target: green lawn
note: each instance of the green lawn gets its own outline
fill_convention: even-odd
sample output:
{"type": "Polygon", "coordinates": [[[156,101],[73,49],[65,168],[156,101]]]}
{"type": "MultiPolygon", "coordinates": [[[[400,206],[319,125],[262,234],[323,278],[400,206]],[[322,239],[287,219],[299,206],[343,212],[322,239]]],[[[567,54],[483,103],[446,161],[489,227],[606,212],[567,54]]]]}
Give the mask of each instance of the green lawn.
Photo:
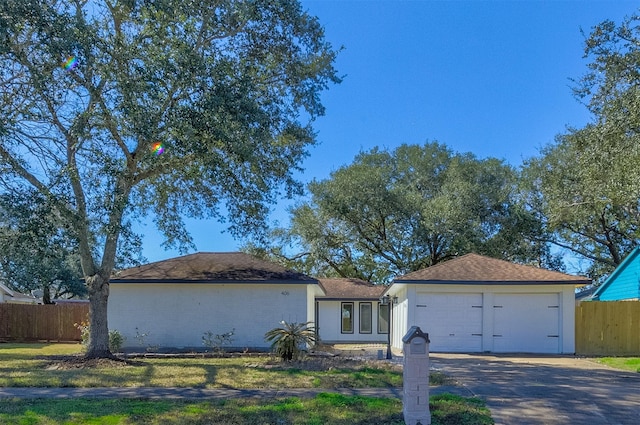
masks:
{"type": "MultiPolygon", "coordinates": [[[[47,386],[54,387],[137,386],[221,388],[292,388],[385,387],[402,385],[402,373],[398,367],[384,362],[363,362],[340,359],[321,359],[293,364],[284,364],[269,356],[218,358],[136,358],[129,364],[107,363],[91,368],[68,368],[59,358],[79,353],[82,347],[77,344],[0,344],[0,386],[47,386]]],[[[213,424],[403,424],[401,400],[393,398],[374,398],[323,393],[311,399],[285,398],[264,400],[244,399],[221,401],[168,401],[121,399],[109,400],[78,399],[72,400],[0,400],[0,424],[41,425],[68,425],[83,424],[98,425],[183,424],[188,425],[213,424]]],[[[434,425],[481,425],[494,423],[481,400],[443,394],[431,397],[431,411],[434,425]]],[[[433,374],[431,385],[449,384],[450,380],[442,374],[433,374]]]]}
{"type": "MultiPolygon", "coordinates": [[[[74,425],[78,424],[105,425],[171,424],[180,425],[285,424],[319,424],[351,425],[366,424],[403,424],[401,400],[395,399],[351,396],[323,393],[312,399],[288,398],[264,401],[251,399],[220,401],[196,401],[90,400],[0,400],[0,424],[57,425],[74,425]]],[[[489,412],[478,399],[468,399],[449,395],[433,396],[431,402],[432,425],[488,425],[493,423],[489,412]]]]}
{"type": "Polygon", "coordinates": [[[36,356],[67,355],[78,354],[82,352],[82,345],[78,343],[71,344],[57,343],[0,343],[0,356],[3,356],[7,358],[32,358],[36,356]]]}
{"type": "Polygon", "coordinates": [[[614,368],[636,372],[640,372],[640,358],[636,357],[604,357],[595,359],[596,362],[604,364],[614,368]]]}
{"type": "Polygon", "coordinates": [[[361,362],[345,359],[313,359],[306,362],[284,364],[272,356],[243,356],[227,358],[196,357],[186,358],[136,358],[127,363],[108,362],[101,366],[90,368],[77,368],[51,357],[78,353],[81,346],[66,344],[0,344],[0,386],[9,387],[138,387],[143,386],[162,387],[235,388],[330,388],[397,387],[402,385],[402,373],[399,367],[382,362],[361,362]]]}

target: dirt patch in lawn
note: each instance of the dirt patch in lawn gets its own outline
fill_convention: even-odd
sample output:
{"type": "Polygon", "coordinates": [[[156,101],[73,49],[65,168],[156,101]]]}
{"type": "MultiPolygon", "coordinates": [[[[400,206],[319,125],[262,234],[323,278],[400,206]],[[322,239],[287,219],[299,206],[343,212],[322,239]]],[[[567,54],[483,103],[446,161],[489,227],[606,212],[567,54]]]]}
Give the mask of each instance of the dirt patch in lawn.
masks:
{"type": "Polygon", "coordinates": [[[109,369],[115,369],[136,366],[146,366],[145,359],[188,359],[211,358],[242,358],[247,360],[246,367],[263,369],[316,371],[318,372],[336,370],[369,368],[382,369],[401,372],[403,367],[397,363],[375,360],[372,354],[378,347],[370,344],[355,347],[345,346],[349,349],[337,349],[332,345],[319,344],[309,351],[303,360],[287,362],[283,362],[271,353],[257,352],[207,353],[198,352],[154,353],[128,353],[123,357],[114,355],[110,358],[104,358],[86,359],[82,354],[42,356],[38,358],[47,361],[44,367],[47,370],[109,369]],[[366,350],[370,348],[371,354],[366,350]]]}
{"type": "Polygon", "coordinates": [[[274,359],[262,364],[248,364],[247,367],[252,367],[277,370],[294,370],[317,371],[326,371],[346,369],[352,369],[371,368],[402,372],[402,365],[386,363],[386,364],[379,361],[375,361],[347,358],[337,356],[335,357],[308,357],[303,360],[298,361],[284,362],[274,359]]]}
{"type": "MultiPolygon", "coordinates": [[[[402,372],[402,365],[358,358],[344,357],[339,355],[321,356],[309,355],[302,360],[285,362],[276,357],[272,356],[266,361],[251,361],[257,357],[267,357],[266,355],[256,356],[245,356],[241,355],[236,357],[246,358],[245,366],[249,368],[280,370],[299,370],[320,372],[325,371],[350,369],[373,368],[402,372]]],[[[105,369],[115,369],[136,366],[146,366],[144,359],[151,357],[122,357],[85,359],[82,355],[69,355],[67,356],[44,356],[40,358],[47,361],[43,367],[47,370],[105,369]]],[[[203,356],[183,355],[166,355],[156,354],[151,358],[192,359],[197,360],[203,356]]],[[[232,356],[206,356],[221,358],[232,356]]]]}
{"type": "Polygon", "coordinates": [[[140,366],[145,364],[138,361],[126,359],[122,359],[117,357],[109,358],[97,358],[87,359],[82,356],[47,356],[48,363],[44,366],[46,370],[67,370],[84,369],[121,368],[131,366],[140,366]]]}

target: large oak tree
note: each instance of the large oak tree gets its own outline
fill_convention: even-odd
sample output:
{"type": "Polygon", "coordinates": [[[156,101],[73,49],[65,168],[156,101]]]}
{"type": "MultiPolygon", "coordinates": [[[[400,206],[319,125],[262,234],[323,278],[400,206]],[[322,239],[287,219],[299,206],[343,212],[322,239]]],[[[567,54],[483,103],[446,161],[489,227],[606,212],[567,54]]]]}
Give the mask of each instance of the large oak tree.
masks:
{"type": "Polygon", "coordinates": [[[471,154],[456,153],[440,143],[428,143],[423,145],[402,145],[392,151],[376,148],[358,155],[351,164],[334,171],[328,179],[311,182],[308,187],[311,199],[291,209],[291,227],[276,230],[270,247],[250,247],[254,251],[283,261],[290,266],[317,275],[355,277],[384,284],[397,275],[431,266],[455,256],[473,252],[510,260],[556,268],[562,267],[549,252],[548,244],[542,242],[541,227],[536,218],[519,203],[516,172],[513,168],[494,158],[479,159],[471,154]]]}
{"type": "Polygon", "coordinates": [[[282,194],[293,195],[301,189],[291,176],[314,138],[310,120],[324,112],[318,94],[331,83],[339,81],[333,66],[336,53],[326,41],[318,20],[304,12],[297,1],[171,0],[7,0],[0,3],[0,181],[5,192],[23,191],[27,185],[38,191],[77,234],[78,250],[90,300],[90,341],[87,357],[109,356],[107,313],[109,280],[115,266],[117,249],[128,223],[145,214],[153,214],[158,228],[166,235],[168,243],[187,247],[191,241],[183,225],[182,216],[228,219],[230,230],[239,236],[261,227],[270,203],[282,194]]]}
{"type": "Polygon", "coordinates": [[[585,57],[589,59],[588,72],[576,82],[575,93],[592,114],[592,121],[583,128],[573,129],[557,138],[556,143],[544,149],[541,156],[527,162],[525,172],[531,191],[530,199],[534,210],[538,211],[550,234],[554,235],[553,242],[590,261],[589,274],[597,280],[607,276],[640,241],[640,17],[633,16],[618,25],[611,21],[606,21],[594,27],[586,40],[585,57]]]}

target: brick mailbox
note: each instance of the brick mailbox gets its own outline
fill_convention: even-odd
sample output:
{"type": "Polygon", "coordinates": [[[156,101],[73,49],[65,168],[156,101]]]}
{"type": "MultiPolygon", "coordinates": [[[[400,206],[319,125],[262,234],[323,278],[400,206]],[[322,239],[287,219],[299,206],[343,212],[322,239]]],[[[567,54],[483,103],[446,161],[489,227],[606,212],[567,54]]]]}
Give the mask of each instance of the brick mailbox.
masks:
{"type": "Polygon", "coordinates": [[[416,326],[412,326],[403,338],[404,357],[403,378],[403,414],[406,425],[426,425],[431,424],[431,417],[429,409],[429,341],[428,334],[423,333],[420,328],[416,326]]]}

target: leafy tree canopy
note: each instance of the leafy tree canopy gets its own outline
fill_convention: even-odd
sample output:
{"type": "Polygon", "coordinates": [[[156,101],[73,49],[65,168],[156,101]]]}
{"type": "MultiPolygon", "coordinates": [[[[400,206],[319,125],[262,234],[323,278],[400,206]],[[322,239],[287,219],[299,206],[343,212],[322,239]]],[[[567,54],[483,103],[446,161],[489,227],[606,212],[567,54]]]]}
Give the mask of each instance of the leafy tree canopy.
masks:
{"type": "Polygon", "coordinates": [[[87,292],[82,279],[77,244],[70,230],[62,228],[63,222],[57,218],[45,199],[32,191],[26,194],[0,194],[0,280],[12,289],[25,293],[41,291],[44,304],[52,303],[54,298],[84,296],[87,292]]]}
{"type": "Polygon", "coordinates": [[[305,13],[297,1],[262,1],[7,0],[0,2],[0,180],[5,190],[16,190],[28,185],[38,191],[77,234],[80,259],[91,302],[91,335],[87,357],[108,356],[107,307],[109,278],[116,264],[116,250],[128,223],[142,214],[154,214],[158,228],[166,235],[168,244],[186,248],[192,244],[181,217],[228,219],[231,233],[242,236],[262,227],[269,204],[282,194],[293,195],[301,189],[291,176],[315,139],[310,122],[324,111],[318,95],[331,83],[340,81],[333,67],[336,52],[324,40],[323,30],[316,18],[305,13]]]}
{"type": "Polygon", "coordinates": [[[575,93],[587,106],[593,115],[593,121],[581,129],[572,129],[557,138],[556,143],[543,150],[540,158],[535,158],[525,163],[525,173],[531,192],[532,205],[539,211],[549,232],[555,236],[554,242],[591,261],[589,273],[596,281],[609,274],[640,241],[640,37],[639,16],[633,16],[618,26],[611,21],[606,21],[595,27],[586,41],[585,57],[590,59],[589,70],[582,79],[576,82],[575,93]]]}
{"type": "Polygon", "coordinates": [[[515,170],[495,158],[480,160],[470,154],[457,154],[438,142],[422,145],[402,145],[392,152],[376,148],[358,155],[352,164],[334,171],[329,179],[311,182],[308,187],[312,199],[292,209],[290,228],[277,230],[274,234],[275,246],[267,248],[252,247],[253,251],[283,259],[287,265],[316,275],[354,277],[380,283],[387,282],[394,276],[434,265],[449,258],[471,252],[475,252],[523,263],[533,263],[558,268],[562,266],[549,254],[547,245],[537,242],[541,239],[539,222],[518,203],[515,170]]]}

